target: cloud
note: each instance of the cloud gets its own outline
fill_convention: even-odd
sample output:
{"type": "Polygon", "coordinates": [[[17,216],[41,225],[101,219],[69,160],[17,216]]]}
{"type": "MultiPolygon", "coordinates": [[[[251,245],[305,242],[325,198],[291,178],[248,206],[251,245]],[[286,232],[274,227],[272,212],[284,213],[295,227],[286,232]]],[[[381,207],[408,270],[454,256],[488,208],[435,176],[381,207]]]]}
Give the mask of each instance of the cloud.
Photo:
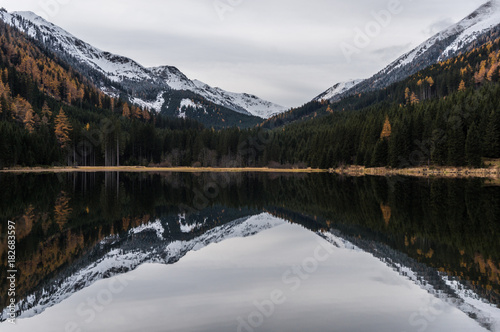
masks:
{"type": "Polygon", "coordinates": [[[437,21],[432,24],[426,28],[422,31],[425,35],[432,36],[441,31],[449,27],[455,23],[452,18],[448,17],[449,18],[444,18],[437,21]]]}
{"type": "Polygon", "coordinates": [[[381,60],[393,60],[406,52],[410,50],[412,44],[410,43],[405,43],[407,44],[396,45],[377,49],[371,52],[371,54],[372,54],[381,60]]]}

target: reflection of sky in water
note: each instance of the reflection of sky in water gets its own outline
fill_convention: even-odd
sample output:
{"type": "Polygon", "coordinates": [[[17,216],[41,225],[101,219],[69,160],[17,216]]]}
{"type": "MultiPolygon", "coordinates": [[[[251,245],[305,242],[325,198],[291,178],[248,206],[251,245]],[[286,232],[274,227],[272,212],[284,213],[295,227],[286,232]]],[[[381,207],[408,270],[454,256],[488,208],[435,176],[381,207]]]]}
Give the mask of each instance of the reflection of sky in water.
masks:
{"type": "Polygon", "coordinates": [[[246,238],[235,238],[189,253],[174,265],[145,264],[127,275],[99,281],[39,315],[32,318],[18,320],[18,325],[2,324],[1,331],[73,331],[67,322],[77,322],[83,331],[211,331],[215,332],[238,331],[238,317],[248,323],[249,316],[257,321],[265,315],[259,314],[255,302],[268,303],[274,291],[279,290],[287,300],[275,306],[273,314],[263,319],[263,323],[256,327],[241,323],[239,331],[427,331],[485,331],[476,322],[457,309],[442,303],[438,305],[432,296],[369,254],[363,252],[336,248],[313,233],[299,226],[284,224],[246,238]],[[89,317],[87,299],[104,294],[118,277],[129,284],[114,296],[112,302],[103,308],[98,306],[94,321],[84,322],[89,317]],[[312,257],[316,253],[323,257],[327,251],[326,247],[333,250],[326,260],[320,262],[318,270],[308,273],[302,269],[297,273],[291,268],[307,261],[310,271],[314,270],[312,257]],[[433,306],[441,311],[431,310],[433,306]]]}

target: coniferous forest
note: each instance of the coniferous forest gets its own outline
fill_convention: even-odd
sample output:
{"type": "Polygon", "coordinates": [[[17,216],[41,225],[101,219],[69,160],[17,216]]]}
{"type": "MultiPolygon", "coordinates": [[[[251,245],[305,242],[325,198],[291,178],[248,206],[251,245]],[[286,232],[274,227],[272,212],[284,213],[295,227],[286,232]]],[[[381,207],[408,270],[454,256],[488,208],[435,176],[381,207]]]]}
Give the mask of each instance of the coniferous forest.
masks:
{"type": "Polygon", "coordinates": [[[385,89],[352,96],[337,102],[312,102],[270,119],[250,128],[232,128],[208,127],[194,120],[172,117],[171,110],[157,113],[141,108],[122,97],[111,98],[98,89],[95,85],[52,53],[20,32],[0,22],[0,167],[77,165],[90,166],[139,165],[226,167],[267,166],[311,167],[324,169],[344,165],[387,166],[398,168],[440,165],[481,167],[487,158],[500,158],[500,39],[492,40],[470,52],[437,64],[385,89]]]}

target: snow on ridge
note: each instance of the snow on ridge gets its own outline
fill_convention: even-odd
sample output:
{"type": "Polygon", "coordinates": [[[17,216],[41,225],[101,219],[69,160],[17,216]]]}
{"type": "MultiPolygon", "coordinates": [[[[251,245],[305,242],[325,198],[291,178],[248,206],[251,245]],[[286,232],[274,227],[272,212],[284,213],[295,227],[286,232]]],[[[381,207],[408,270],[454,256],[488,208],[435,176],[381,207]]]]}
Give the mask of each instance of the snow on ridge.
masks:
{"type": "Polygon", "coordinates": [[[355,80],[354,80],[343,82],[338,83],[333,86],[317,97],[312,100],[317,101],[329,100],[336,96],[341,94],[347,91],[364,81],[363,79],[357,79],[355,80]]]}
{"type": "Polygon", "coordinates": [[[387,74],[398,68],[402,67],[409,64],[424,53],[437,42],[453,36],[458,35],[446,48],[439,57],[438,61],[442,61],[459,49],[463,46],[471,43],[481,34],[493,27],[500,24],[500,1],[496,0],[492,0],[483,5],[459,22],[436,34],[418,46],[413,50],[405,54],[392,63],[386,70],[387,74]]]}
{"type": "Polygon", "coordinates": [[[8,15],[11,17],[8,23],[25,32],[32,37],[36,37],[36,30],[29,26],[29,23],[37,27],[43,35],[45,41],[49,35],[54,38],[62,49],[71,56],[106,75],[112,81],[119,82],[125,79],[135,80],[137,81],[150,79],[150,72],[132,59],[105,52],[81,40],[65,30],[44,19],[32,12],[26,11],[18,11],[8,15]]]}
{"type": "Polygon", "coordinates": [[[162,225],[160,220],[156,220],[155,222],[150,222],[146,224],[144,224],[130,230],[129,229],[129,234],[138,234],[143,232],[147,230],[151,230],[155,231],[158,238],[162,240],[164,240],[163,235],[165,231],[164,227],[162,225]]]}
{"type": "Polygon", "coordinates": [[[500,1],[496,0],[494,1],[490,1],[481,7],[475,12],[457,24],[455,28],[458,31],[463,30],[459,36],[445,49],[440,59],[443,59],[451,53],[459,50],[462,45],[471,43],[481,34],[485,31],[500,24],[500,1]]]}

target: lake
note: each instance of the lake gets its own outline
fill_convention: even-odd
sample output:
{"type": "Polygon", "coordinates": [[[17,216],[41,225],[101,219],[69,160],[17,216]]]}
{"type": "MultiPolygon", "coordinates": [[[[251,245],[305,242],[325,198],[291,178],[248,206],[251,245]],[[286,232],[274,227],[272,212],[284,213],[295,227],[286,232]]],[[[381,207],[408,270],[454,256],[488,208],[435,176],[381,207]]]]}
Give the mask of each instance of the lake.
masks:
{"type": "Polygon", "coordinates": [[[401,177],[342,177],[330,174],[120,173],[62,173],[58,174],[0,174],[0,233],[1,279],[0,300],[3,309],[0,326],[1,331],[300,331],[465,331],[500,331],[500,187],[479,179],[424,179],[401,177]],[[16,325],[9,323],[10,270],[7,246],[9,224],[15,224],[16,239],[15,276],[16,325]]]}

